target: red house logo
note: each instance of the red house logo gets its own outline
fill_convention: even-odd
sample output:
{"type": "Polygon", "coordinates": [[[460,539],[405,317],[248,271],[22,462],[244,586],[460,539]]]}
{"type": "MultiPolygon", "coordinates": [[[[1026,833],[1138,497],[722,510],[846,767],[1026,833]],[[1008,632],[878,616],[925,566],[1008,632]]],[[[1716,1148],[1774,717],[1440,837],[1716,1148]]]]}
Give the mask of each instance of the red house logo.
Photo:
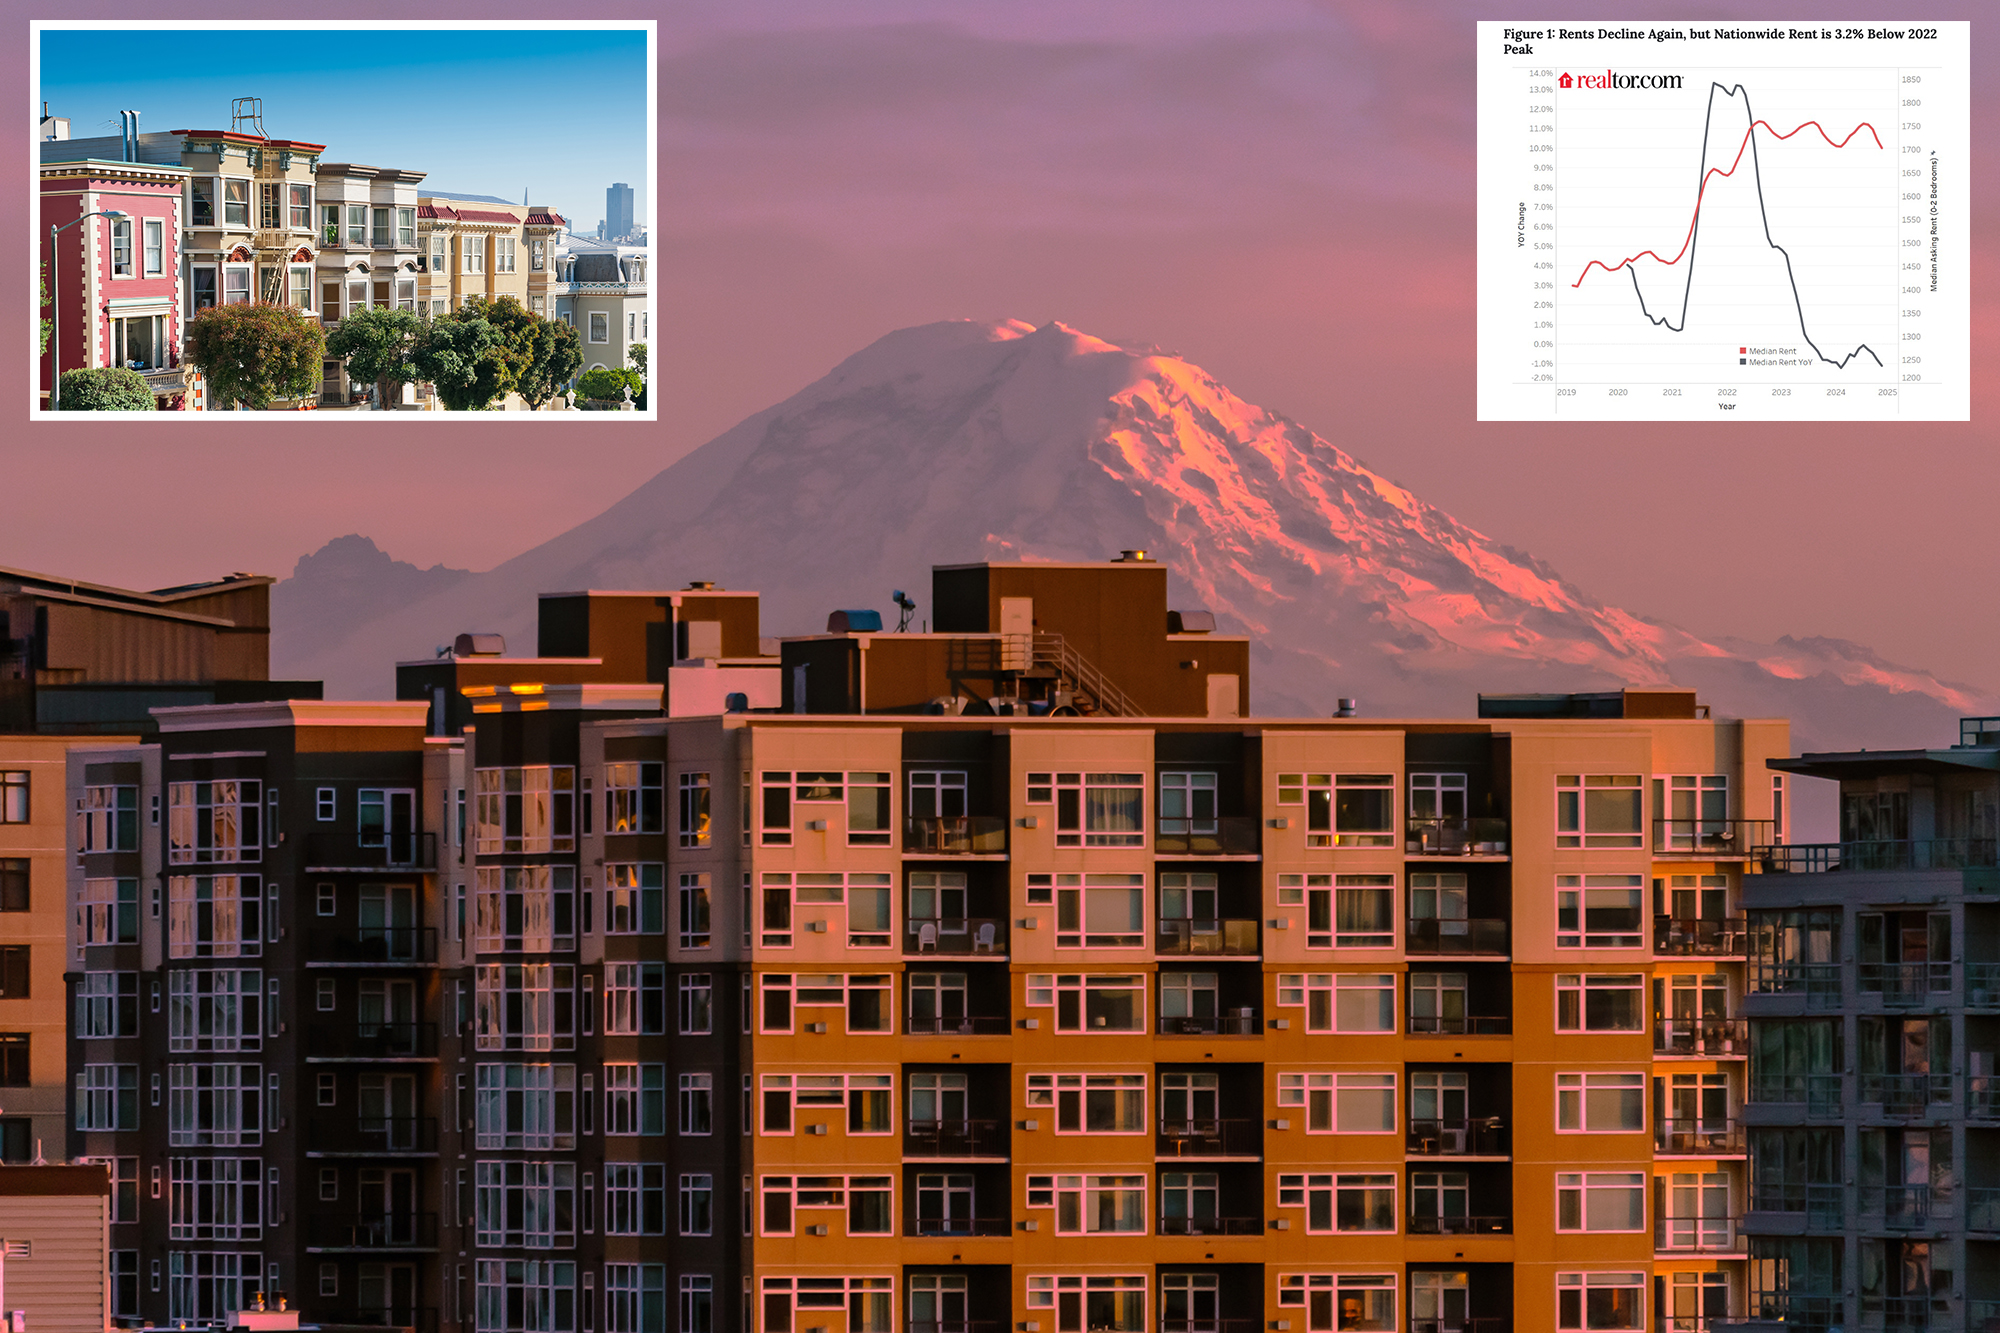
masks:
{"type": "Polygon", "coordinates": [[[1573,87],[1573,79],[1570,74],[1564,73],[1559,80],[1559,87],[1565,89],[1573,87]]]}

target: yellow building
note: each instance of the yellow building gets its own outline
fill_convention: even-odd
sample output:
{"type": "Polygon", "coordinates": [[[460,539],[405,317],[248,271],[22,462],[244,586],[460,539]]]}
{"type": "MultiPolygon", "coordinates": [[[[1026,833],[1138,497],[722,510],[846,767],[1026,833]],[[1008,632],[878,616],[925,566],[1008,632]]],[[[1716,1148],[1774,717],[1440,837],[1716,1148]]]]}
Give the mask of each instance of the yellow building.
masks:
{"type": "Polygon", "coordinates": [[[469,298],[511,296],[533,312],[548,317],[548,289],[552,280],[549,255],[552,237],[563,227],[563,219],[543,206],[512,204],[488,197],[459,198],[419,194],[417,217],[422,270],[419,288],[420,306],[436,316],[458,308],[469,298]]]}

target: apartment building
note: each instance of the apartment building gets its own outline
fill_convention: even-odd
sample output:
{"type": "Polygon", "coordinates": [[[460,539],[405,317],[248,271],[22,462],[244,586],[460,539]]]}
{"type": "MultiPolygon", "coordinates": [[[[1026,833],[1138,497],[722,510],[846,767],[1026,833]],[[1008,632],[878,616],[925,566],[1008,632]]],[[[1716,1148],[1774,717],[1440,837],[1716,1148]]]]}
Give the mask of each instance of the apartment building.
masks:
{"type": "Polygon", "coordinates": [[[1990,1329],[2000,1325],[2000,997],[2000,718],[1966,718],[1957,744],[1930,748],[1814,754],[1769,763],[1774,771],[1839,782],[1840,842],[1761,848],[1762,873],[1746,880],[1750,958],[1745,1004],[1751,1049],[1746,1105],[1753,1192],[1744,1216],[1752,1285],[1751,1314],[1789,1329],[1990,1329]]]}
{"type": "MultiPolygon", "coordinates": [[[[425,172],[348,163],[321,163],[314,169],[319,226],[316,278],[320,318],[330,329],[345,315],[373,307],[417,312],[420,251],[417,232],[418,186],[425,172]]],[[[373,386],[350,384],[342,361],[330,359],[324,365],[323,401],[345,403],[355,391],[373,386]]],[[[414,385],[404,385],[405,403],[414,403],[414,385]]]]}
{"type": "Polygon", "coordinates": [[[276,139],[247,131],[240,127],[232,130],[179,130],[170,132],[181,141],[180,162],[189,172],[185,248],[187,260],[186,310],[190,316],[208,307],[257,301],[313,310],[316,256],[315,169],[326,145],[291,139],[276,139]]]}
{"type": "Polygon", "coordinates": [[[572,239],[555,253],[555,280],[550,289],[555,299],[554,317],[576,328],[585,371],[600,367],[618,369],[628,366],[631,347],[649,340],[648,253],[642,246],[615,246],[572,239]]]}
{"type": "Polygon", "coordinates": [[[549,260],[552,239],[564,224],[561,217],[542,205],[515,204],[490,196],[440,196],[419,194],[417,217],[424,278],[418,295],[434,316],[457,308],[474,295],[492,300],[511,295],[528,310],[547,316],[551,275],[549,260]]]}

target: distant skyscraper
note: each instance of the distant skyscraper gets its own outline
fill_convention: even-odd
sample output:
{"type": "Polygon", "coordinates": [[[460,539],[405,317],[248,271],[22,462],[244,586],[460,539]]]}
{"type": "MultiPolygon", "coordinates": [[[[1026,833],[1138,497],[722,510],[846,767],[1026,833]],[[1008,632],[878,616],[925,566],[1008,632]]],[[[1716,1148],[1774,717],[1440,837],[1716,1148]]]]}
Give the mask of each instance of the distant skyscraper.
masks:
{"type": "Polygon", "coordinates": [[[622,183],[613,183],[607,190],[605,229],[605,239],[615,239],[631,233],[633,222],[633,191],[629,185],[622,183]]]}

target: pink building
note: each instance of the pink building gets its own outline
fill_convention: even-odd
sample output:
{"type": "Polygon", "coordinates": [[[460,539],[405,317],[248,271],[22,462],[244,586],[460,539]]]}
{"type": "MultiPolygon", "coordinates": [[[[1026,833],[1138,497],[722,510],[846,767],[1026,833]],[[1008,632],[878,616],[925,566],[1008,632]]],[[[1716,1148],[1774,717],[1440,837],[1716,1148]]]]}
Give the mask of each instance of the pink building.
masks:
{"type": "Polygon", "coordinates": [[[189,172],[182,167],[150,163],[85,160],[40,165],[40,253],[48,266],[44,275],[52,302],[59,303],[57,339],[42,356],[39,383],[44,409],[58,352],[60,370],[124,365],[139,370],[151,382],[161,407],[193,406],[196,396],[183,379],[179,358],[183,309],[181,246],[183,204],[189,172]],[[49,227],[67,225],[56,236],[53,257],[49,248],[49,227]],[[110,209],[125,214],[122,218],[85,216],[110,209]]]}

